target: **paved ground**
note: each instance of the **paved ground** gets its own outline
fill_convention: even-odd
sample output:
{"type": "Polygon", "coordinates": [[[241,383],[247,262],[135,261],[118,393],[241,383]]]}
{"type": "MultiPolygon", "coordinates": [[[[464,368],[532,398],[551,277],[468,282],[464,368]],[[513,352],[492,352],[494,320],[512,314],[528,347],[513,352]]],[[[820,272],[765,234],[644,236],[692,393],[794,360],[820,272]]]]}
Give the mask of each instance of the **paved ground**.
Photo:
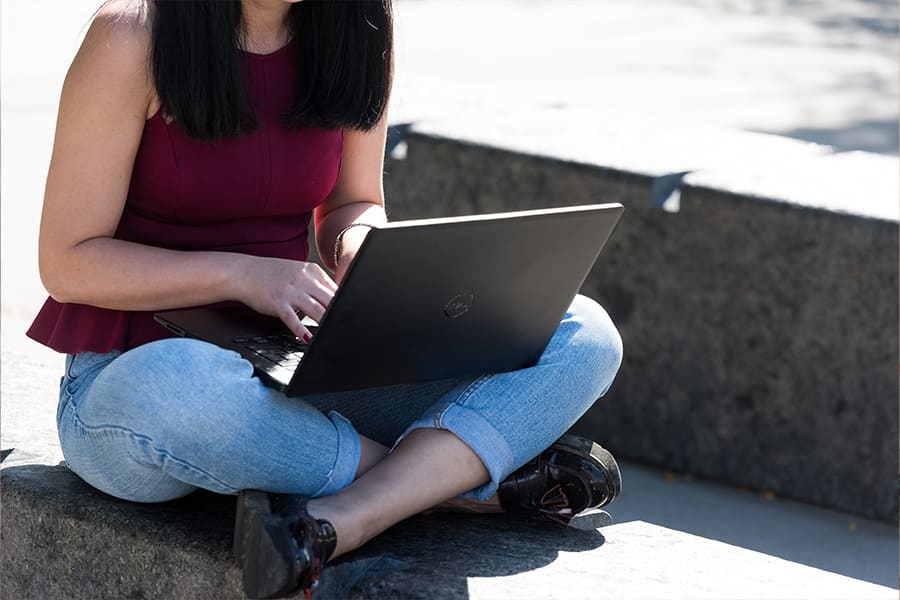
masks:
{"type": "MultiPolygon", "coordinates": [[[[826,2],[783,0],[644,0],[639,4],[596,0],[469,0],[465,1],[397,0],[398,75],[393,116],[398,122],[452,109],[454,104],[519,102],[523,105],[605,109],[779,133],[855,149],[897,154],[897,4],[891,0],[833,0],[826,2]]],[[[38,372],[47,377],[35,387],[35,401],[46,402],[47,426],[52,427],[52,384],[59,359],[21,335],[43,296],[36,269],[36,239],[42,191],[51,144],[56,101],[64,72],[97,0],[5,0],[0,5],[0,59],[2,63],[2,217],[0,287],[2,314],[4,449],[15,426],[17,405],[8,403],[12,372],[38,372]]],[[[851,517],[631,466],[625,472],[627,491],[614,510],[617,521],[645,520],[895,588],[898,562],[895,528],[851,517]]]]}
{"type": "Polygon", "coordinates": [[[591,109],[598,108],[775,133],[833,145],[842,150],[858,149],[896,154],[898,145],[898,4],[892,0],[647,0],[636,2],[602,0],[397,0],[399,103],[403,107],[403,91],[423,86],[444,90],[431,99],[467,103],[501,87],[515,103],[591,109]]]}

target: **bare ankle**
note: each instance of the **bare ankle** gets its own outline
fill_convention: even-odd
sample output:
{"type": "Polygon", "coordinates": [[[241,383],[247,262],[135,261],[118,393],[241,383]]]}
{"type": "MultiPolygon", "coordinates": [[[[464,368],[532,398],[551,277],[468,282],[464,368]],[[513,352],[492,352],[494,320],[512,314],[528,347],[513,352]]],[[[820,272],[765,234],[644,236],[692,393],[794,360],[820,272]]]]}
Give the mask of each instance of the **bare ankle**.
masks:
{"type": "Polygon", "coordinates": [[[434,508],[439,511],[483,514],[495,514],[503,512],[498,497],[495,495],[486,500],[480,500],[457,498],[453,498],[442,503],[434,508]]]}

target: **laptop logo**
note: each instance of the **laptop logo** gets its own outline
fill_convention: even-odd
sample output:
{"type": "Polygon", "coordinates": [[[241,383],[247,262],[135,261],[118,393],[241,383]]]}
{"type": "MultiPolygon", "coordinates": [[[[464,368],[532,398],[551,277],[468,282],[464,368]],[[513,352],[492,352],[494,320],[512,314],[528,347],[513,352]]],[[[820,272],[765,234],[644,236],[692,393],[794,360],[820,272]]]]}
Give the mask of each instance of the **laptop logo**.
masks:
{"type": "Polygon", "coordinates": [[[449,318],[457,318],[463,315],[470,309],[474,302],[474,292],[464,292],[452,298],[447,304],[444,309],[444,314],[449,318]]]}

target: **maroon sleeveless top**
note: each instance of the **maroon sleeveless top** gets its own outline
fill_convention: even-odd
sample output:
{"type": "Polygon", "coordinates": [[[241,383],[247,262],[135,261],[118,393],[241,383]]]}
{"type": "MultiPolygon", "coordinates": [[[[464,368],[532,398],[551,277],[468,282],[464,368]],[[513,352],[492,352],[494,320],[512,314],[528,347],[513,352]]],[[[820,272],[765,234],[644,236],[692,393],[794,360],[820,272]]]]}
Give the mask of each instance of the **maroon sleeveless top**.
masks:
{"type": "MultiPolygon", "coordinates": [[[[191,139],[176,122],[167,123],[159,113],[146,122],[135,162],[125,207],[114,237],[142,244],[177,250],[217,250],[261,256],[306,260],[308,253],[308,227],[312,209],[324,201],[335,185],[341,167],[343,131],[312,128],[289,130],[280,120],[293,101],[296,83],[294,43],[268,55],[241,54],[241,67],[260,128],[235,138],[211,142],[191,139]]],[[[48,298],[26,335],[33,339],[63,353],[123,351],[171,335],[153,320],[153,312],[111,310],[80,304],[62,304],[48,298]]]]}

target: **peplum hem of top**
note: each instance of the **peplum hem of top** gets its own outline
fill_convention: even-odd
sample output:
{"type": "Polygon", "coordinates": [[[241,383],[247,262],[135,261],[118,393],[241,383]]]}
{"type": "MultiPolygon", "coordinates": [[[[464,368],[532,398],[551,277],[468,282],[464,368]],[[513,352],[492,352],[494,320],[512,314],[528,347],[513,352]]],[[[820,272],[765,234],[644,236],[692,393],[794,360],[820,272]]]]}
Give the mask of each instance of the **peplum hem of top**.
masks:
{"type": "Polygon", "coordinates": [[[48,297],[26,334],[30,338],[61,353],[74,354],[82,352],[107,353],[115,350],[123,352],[152,341],[174,337],[169,331],[153,320],[153,312],[112,310],[82,304],[60,303],[48,297]]]}

